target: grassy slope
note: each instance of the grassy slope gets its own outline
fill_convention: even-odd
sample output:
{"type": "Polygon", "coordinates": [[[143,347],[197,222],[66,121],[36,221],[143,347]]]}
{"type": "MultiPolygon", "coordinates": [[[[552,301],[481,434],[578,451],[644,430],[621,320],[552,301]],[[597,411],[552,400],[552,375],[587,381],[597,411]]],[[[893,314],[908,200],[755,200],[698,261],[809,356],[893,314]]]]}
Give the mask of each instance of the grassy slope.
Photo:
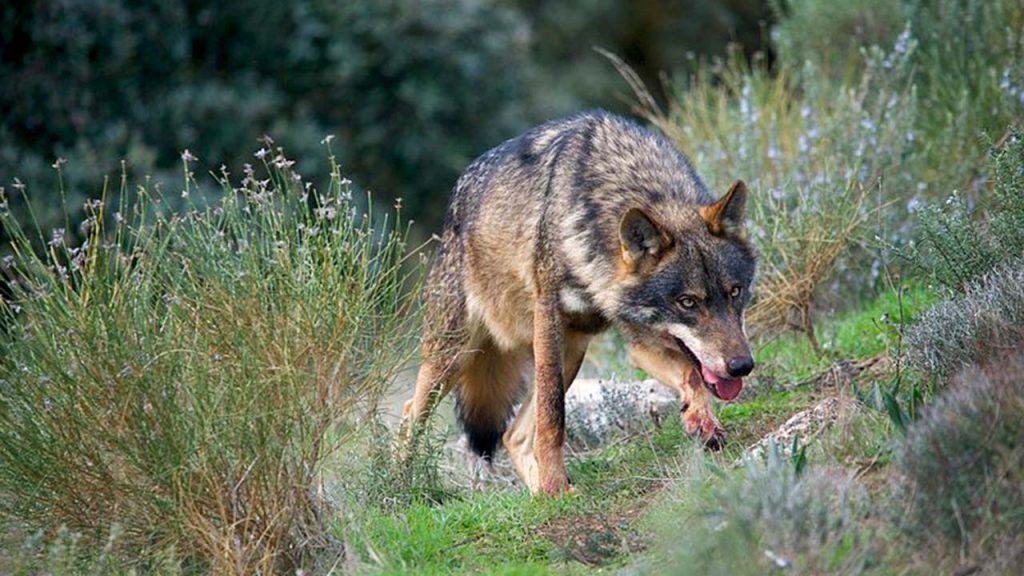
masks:
{"type": "MultiPolygon", "coordinates": [[[[569,459],[568,467],[577,492],[563,499],[534,499],[519,491],[461,493],[439,504],[418,503],[397,513],[378,510],[365,511],[360,521],[361,527],[350,539],[368,569],[388,574],[423,573],[466,573],[515,574],[590,572],[595,566],[620,567],[646,540],[638,520],[661,486],[684,468],[680,464],[695,443],[684,434],[676,418],[642,436],[610,446],[594,454],[569,459]]],[[[828,355],[818,359],[799,335],[784,336],[762,347],[757,354],[762,370],[769,373],[779,390],[756,394],[748,401],[718,407],[718,415],[730,434],[731,444],[717,459],[725,463],[734,460],[744,448],[796,412],[814,403],[817,394],[813,387],[796,385],[829,365],[833,359],[870,357],[882,353],[893,343],[892,330],[879,320],[884,314],[899,321],[899,300],[894,292],[886,292],[860,310],[821,320],[818,330],[828,355]]],[[[908,315],[928,304],[923,290],[903,294],[904,315],[908,315]]]]}

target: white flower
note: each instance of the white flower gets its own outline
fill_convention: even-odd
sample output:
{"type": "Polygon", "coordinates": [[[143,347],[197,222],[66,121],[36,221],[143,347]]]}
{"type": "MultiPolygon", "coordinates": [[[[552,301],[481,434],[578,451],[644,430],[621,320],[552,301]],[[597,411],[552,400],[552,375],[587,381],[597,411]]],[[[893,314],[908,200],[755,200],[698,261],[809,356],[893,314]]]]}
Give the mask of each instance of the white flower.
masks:
{"type": "Polygon", "coordinates": [[[911,37],[911,32],[908,25],[897,38],[893,49],[896,54],[905,54],[908,50],[911,37]]]}
{"type": "Polygon", "coordinates": [[[51,231],[51,239],[48,241],[48,245],[52,247],[57,247],[63,245],[65,242],[65,228],[56,228],[51,231]]]}
{"type": "Polygon", "coordinates": [[[317,215],[328,220],[333,220],[336,216],[336,209],[332,206],[325,206],[317,209],[317,215]]]}

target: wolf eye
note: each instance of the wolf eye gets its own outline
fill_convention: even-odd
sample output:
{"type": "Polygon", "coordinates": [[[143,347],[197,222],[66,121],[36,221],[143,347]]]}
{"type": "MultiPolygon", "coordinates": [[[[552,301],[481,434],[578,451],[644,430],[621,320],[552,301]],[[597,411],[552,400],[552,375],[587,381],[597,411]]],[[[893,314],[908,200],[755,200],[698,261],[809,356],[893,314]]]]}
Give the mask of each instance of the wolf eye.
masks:
{"type": "Polygon", "coordinates": [[[695,298],[688,296],[684,296],[677,301],[681,307],[689,309],[695,307],[697,302],[695,298]]]}
{"type": "Polygon", "coordinates": [[[743,289],[739,286],[735,286],[730,290],[729,294],[731,298],[736,298],[741,294],[742,290],[743,289]]]}

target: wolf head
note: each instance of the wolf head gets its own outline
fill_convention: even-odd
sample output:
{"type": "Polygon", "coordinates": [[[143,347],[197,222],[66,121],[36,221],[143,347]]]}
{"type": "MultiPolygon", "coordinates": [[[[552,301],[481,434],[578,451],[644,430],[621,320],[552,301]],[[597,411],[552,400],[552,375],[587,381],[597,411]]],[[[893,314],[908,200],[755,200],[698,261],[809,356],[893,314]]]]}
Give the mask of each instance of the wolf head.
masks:
{"type": "Polygon", "coordinates": [[[621,218],[619,226],[621,294],[617,321],[629,338],[646,344],[681,350],[699,372],[707,388],[720,399],[733,400],[742,390],[742,378],[752,371],[754,364],[745,332],[743,314],[750,297],[756,258],[744,235],[744,219],[747,191],[743,181],[737,181],[722,198],[712,204],[682,211],[662,212],[660,221],[653,209],[629,208],[621,218]]]}

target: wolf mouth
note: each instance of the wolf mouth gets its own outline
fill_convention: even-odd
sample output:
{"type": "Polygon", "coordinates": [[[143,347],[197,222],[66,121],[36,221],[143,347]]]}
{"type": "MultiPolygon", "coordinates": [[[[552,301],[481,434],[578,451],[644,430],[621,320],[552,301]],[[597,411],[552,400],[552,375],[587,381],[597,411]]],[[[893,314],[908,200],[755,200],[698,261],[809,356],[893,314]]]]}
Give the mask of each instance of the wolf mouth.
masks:
{"type": "Polygon", "coordinates": [[[682,340],[677,337],[673,336],[673,339],[678,347],[693,363],[700,375],[701,380],[705,387],[717,398],[724,401],[733,401],[739,394],[743,386],[742,378],[738,378],[722,377],[716,374],[702,364],[694,353],[682,340]]]}

